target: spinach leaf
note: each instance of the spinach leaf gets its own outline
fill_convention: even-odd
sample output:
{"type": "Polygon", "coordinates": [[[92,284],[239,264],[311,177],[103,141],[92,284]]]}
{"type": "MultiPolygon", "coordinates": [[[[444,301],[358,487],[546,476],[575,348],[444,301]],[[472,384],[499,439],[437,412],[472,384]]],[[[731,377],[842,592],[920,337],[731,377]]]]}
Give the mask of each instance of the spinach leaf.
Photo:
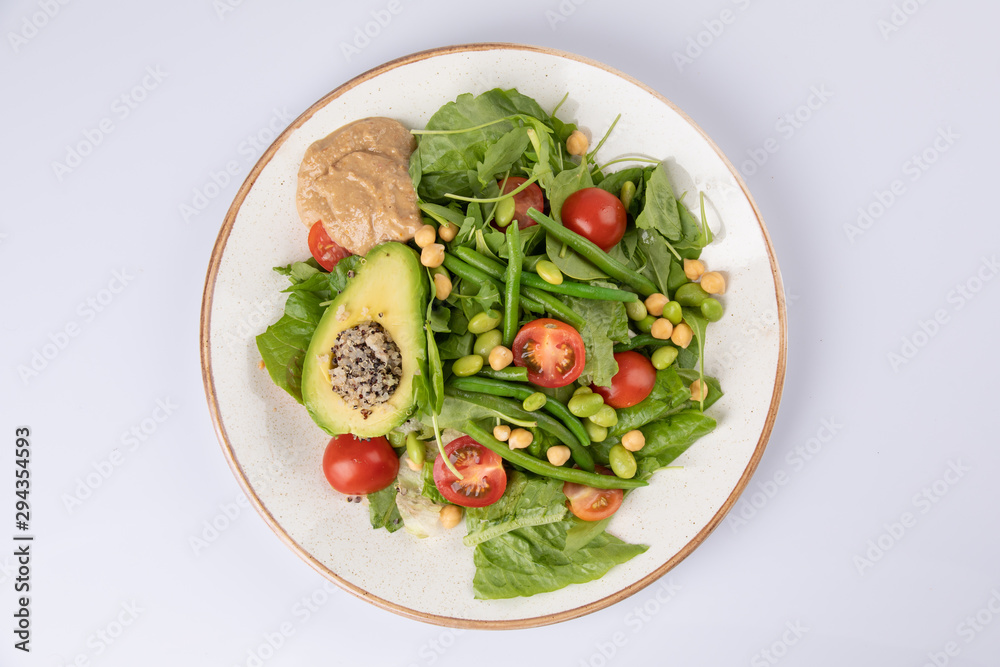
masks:
{"type": "Polygon", "coordinates": [[[564,251],[562,243],[550,235],[546,235],[546,252],[549,258],[565,275],[578,280],[591,280],[609,277],[593,264],[568,247],[564,251]]]}
{"type": "Polygon", "coordinates": [[[462,334],[453,334],[444,339],[438,348],[439,352],[439,356],[441,360],[452,360],[467,356],[472,353],[475,336],[467,331],[462,334]]]}
{"type": "Polygon", "coordinates": [[[674,263],[673,258],[662,238],[657,234],[651,231],[643,229],[638,231],[637,237],[638,241],[638,247],[647,259],[641,273],[654,282],[663,294],[668,294],[669,279],[671,268],[674,263]]]}
{"type": "Polygon", "coordinates": [[[379,491],[368,494],[370,521],[374,529],[384,528],[391,533],[401,528],[403,524],[396,503],[397,487],[393,484],[379,491]]]}
{"type": "Polygon", "coordinates": [[[564,201],[573,193],[579,190],[593,185],[589,169],[589,163],[583,161],[576,168],[559,172],[554,178],[549,197],[551,216],[556,220],[561,221],[560,213],[564,201]]]}
{"type": "Polygon", "coordinates": [[[519,528],[560,522],[567,514],[566,498],[562,491],[563,484],[557,480],[527,475],[514,470],[508,477],[506,490],[501,498],[491,505],[480,508],[469,508],[466,512],[466,524],[468,532],[463,541],[466,546],[473,546],[519,528]]]}
{"type": "Polygon", "coordinates": [[[480,183],[484,186],[509,170],[524,153],[528,146],[529,141],[526,129],[522,127],[517,127],[504,135],[498,140],[487,148],[483,161],[477,164],[477,172],[480,183]]]}
{"type": "Polygon", "coordinates": [[[617,410],[618,422],[608,433],[613,438],[619,438],[629,431],[643,426],[658,419],[667,411],[677,407],[690,399],[691,395],[690,391],[675,367],[671,366],[666,369],[657,371],[654,386],[649,395],[641,402],[631,407],[617,410]]]}
{"type": "MultiPolygon", "coordinates": [[[[614,359],[613,350],[615,342],[628,342],[628,321],[624,305],[619,302],[603,301],[575,298],[568,298],[567,302],[573,310],[587,320],[580,333],[586,349],[586,363],[580,382],[610,387],[611,380],[618,370],[618,366],[614,359]]],[[[595,285],[614,287],[609,283],[595,282],[595,285]]]]}
{"type": "Polygon", "coordinates": [[[628,544],[605,532],[599,533],[582,546],[571,545],[567,538],[568,533],[580,524],[574,517],[555,523],[518,528],[476,545],[474,553],[476,572],[473,583],[476,599],[505,599],[553,591],[574,583],[583,583],[600,578],[615,565],[625,562],[646,550],[646,546],[628,544]]]}
{"type": "Polygon", "coordinates": [[[643,168],[637,167],[633,167],[609,174],[599,181],[595,183],[595,185],[617,196],[620,195],[621,189],[625,182],[630,181],[637,183],[643,176],[643,168]]]}
{"type": "Polygon", "coordinates": [[[323,290],[317,291],[300,290],[291,293],[286,301],[283,316],[256,338],[257,346],[270,376],[274,383],[289,393],[297,402],[302,403],[301,382],[303,360],[314,332],[325,310],[320,304],[328,299],[329,293],[323,290]]]}
{"type": "Polygon", "coordinates": [[[677,241],[681,236],[681,225],[676,201],[664,167],[662,162],[653,169],[646,183],[645,198],[642,210],[636,220],[636,226],[641,229],[654,229],[668,239],[677,241]]]}
{"type": "Polygon", "coordinates": [[[713,418],[696,409],[689,409],[677,413],[643,427],[641,430],[646,440],[644,447],[635,454],[638,465],[639,474],[648,474],[671,463],[688,449],[696,441],[713,430],[717,424],[713,418]]]}

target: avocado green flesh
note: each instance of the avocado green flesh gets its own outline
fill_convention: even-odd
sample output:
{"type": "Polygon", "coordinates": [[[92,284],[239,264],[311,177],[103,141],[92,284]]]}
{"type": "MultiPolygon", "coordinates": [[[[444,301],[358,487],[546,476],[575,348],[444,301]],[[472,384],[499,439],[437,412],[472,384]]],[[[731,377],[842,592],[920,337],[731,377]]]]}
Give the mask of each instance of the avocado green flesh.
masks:
{"type": "Polygon", "coordinates": [[[327,308],[313,335],[303,363],[302,388],[303,401],[311,417],[323,430],[332,435],[351,433],[360,437],[373,437],[383,435],[406,420],[415,409],[414,375],[426,375],[426,341],[423,328],[428,296],[426,272],[416,252],[403,244],[391,242],[377,246],[370,250],[345,289],[327,308]],[[402,360],[402,376],[388,400],[371,408],[370,412],[352,407],[333,389],[330,378],[331,350],[339,334],[367,321],[378,322],[398,347],[402,360]]]}

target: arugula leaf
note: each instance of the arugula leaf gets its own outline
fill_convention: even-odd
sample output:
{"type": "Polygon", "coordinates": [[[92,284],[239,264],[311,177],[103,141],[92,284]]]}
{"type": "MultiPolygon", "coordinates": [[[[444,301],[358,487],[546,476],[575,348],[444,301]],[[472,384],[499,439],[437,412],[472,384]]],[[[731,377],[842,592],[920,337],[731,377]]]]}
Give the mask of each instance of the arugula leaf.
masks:
{"type": "Polygon", "coordinates": [[[320,304],[327,300],[329,292],[300,290],[291,293],[286,301],[283,316],[256,338],[257,346],[271,379],[275,384],[289,393],[297,402],[302,403],[301,386],[302,367],[305,354],[312,337],[325,309],[320,304]]]}
{"type": "Polygon", "coordinates": [[[384,528],[391,533],[403,527],[402,521],[396,503],[397,488],[394,483],[379,491],[367,495],[369,503],[369,511],[371,524],[374,529],[384,528]]]}
{"type": "MultiPolygon", "coordinates": [[[[618,366],[614,359],[613,348],[615,342],[623,343],[628,341],[628,321],[624,305],[619,302],[603,301],[575,298],[568,298],[567,302],[573,310],[587,321],[580,333],[586,349],[586,362],[580,382],[610,387],[611,380],[618,371],[618,366]]],[[[609,283],[604,283],[597,281],[594,285],[614,287],[609,283]]]]}
{"type": "Polygon", "coordinates": [[[681,236],[681,225],[677,206],[673,191],[662,162],[653,169],[646,183],[645,198],[642,210],[636,220],[636,226],[641,229],[654,229],[668,239],[677,241],[681,236]]]}
{"type": "Polygon", "coordinates": [[[553,591],[574,583],[583,583],[600,578],[616,565],[627,561],[646,550],[646,546],[628,544],[605,532],[599,533],[583,546],[570,550],[567,534],[580,523],[573,517],[555,523],[519,528],[478,544],[473,552],[476,571],[473,583],[476,599],[505,599],[553,591]]]}
{"type": "Polygon", "coordinates": [[[562,491],[563,484],[557,480],[539,477],[530,477],[514,470],[508,477],[506,490],[501,498],[491,505],[480,508],[469,508],[466,512],[466,525],[469,533],[463,539],[465,546],[472,546],[519,528],[541,525],[561,521],[566,514],[565,496],[562,491]]]}

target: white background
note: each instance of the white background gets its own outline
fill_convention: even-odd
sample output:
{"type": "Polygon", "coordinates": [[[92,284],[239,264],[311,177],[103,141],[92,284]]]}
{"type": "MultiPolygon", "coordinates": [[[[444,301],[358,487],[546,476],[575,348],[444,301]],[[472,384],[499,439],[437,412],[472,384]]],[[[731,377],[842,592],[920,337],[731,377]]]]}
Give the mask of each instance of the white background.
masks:
{"type": "Polygon", "coordinates": [[[0,387],[0,542],[13,544],[14,427],[32,429],[32,652],[14,651],[11,617],[15,607],[13,545],[0,552],[0,665],[67,665],[501,665],[518,658],[534,664],[823,665],[994,665],[1000,652],[1000,566],[997,399],[1000,228],[995,205],[1000,8],[988,2],[806,2],[746,0],[681,3],[570,1],[485,3],[402,0],[394,17],[385,2],[243,1],[184,0],[158,4],[103,0],[62,4],[16,0],[0,8],[0,147],[0,303],[3,359],[0,387]],[[372,66],[418,50],[473,41],[509,41],[555,47],[605,62],[659,90],[695,119],[742,171],[770,229],[789,298],[789,369],[779,419],[757,474],[728,520],[663,581],[611,608],[558,626],[512,632],[451,631],[398,617],[323,584],[245,505],[213,434],[202,386],[198,352],[198,312],[208,258],[228,204],[268,141],[267,126],[282,127],[328,91],[372,66]],[[55,167],[104,120],[114,129],[69,173],[55,167]],[[195,216],[182,213],[231,160],[240,170],[195,216]],[[371,11],[393,19],[348,55],[343,50],[373,18],[371,11]],[[860,208],[871,210],[871,220],[856,228],[860,208]],[[95,489],[80,485],[103,469],[95,489]],[[142,442],[122,434],[145,427],[142,442]]]}

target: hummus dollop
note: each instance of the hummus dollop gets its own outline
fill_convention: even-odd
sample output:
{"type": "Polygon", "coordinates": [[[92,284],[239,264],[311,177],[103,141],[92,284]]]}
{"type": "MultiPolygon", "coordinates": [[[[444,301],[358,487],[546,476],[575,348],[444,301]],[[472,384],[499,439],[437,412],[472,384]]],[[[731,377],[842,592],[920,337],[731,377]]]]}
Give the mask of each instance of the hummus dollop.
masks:
{"type": "Polygon", "coordinates": [[[408,171],[409,159],[417,143],[410,132],[396,120],[382,117],[371,117],[352,122],[311,145],[306,151],[299,170],[296,203],[300,219],[309,227],[319,220],[332,240],[354,254],[363,255],[375,245],[388,241],[407,242],[422,225],[415,192],[408,171]]]}

